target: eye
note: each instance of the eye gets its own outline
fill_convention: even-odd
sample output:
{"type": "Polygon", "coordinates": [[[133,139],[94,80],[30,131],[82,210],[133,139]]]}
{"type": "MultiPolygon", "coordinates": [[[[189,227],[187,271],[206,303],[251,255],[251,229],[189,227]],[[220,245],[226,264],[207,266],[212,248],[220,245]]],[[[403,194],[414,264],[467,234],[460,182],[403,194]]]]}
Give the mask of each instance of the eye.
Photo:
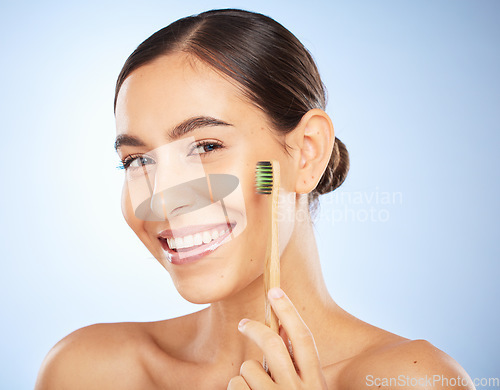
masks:
{"type": "Polygon", "coordinates": [[[223,144],[217,141],[210,141],[202,140],[204,141],[199,141],[195,143],[191,150],[189,154],[189,156],[198,155],[206,155],[218,149],[224,148],[223,144]]]}
{"type": "Polygon", "coordinates": [[[121,164],[118,168],[127,170],[128,169],[137,169],[149,164],[154,163],[154,160],[144,155],[130,155],[123,159],[121,163],[121,164]]]}

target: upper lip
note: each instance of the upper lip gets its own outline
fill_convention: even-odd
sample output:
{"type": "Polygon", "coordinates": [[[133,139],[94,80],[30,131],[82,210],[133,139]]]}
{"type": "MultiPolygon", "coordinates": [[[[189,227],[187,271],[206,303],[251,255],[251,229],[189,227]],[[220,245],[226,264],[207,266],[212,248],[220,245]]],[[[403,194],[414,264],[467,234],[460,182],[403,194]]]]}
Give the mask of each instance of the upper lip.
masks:
{"type": "MultiPolygon", "coordinates": [[[[173,229],[167,229],[162,231],[158,234],[158,238],[165,238],[182,237],[195,234],[201,232],[216,228],[222,228],[227,227],[228,223],[226,222],[217,223],[200,225],[194,225],[172,230],[173,229]]],[[[230,222],[231,229],[235,226],[235,222],[230,222]]]]}

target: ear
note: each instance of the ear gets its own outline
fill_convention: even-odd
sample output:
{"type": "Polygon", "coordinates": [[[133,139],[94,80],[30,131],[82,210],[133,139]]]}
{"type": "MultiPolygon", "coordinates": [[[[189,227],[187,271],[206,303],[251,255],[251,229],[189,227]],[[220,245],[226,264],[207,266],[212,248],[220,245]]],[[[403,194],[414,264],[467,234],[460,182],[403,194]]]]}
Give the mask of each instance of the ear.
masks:
{"type": "Polygon", "coordinates": [[[327,113],[320,109],[312,109],[304,115],[296,129],[298,131],[294,135],[295,144],[299,147],[300,156],[296,179],[295,192],[301,194],[307,194],[315,189],[325,170],[329,162],[335,141],[335,136],[333,124],[327,113]]]}

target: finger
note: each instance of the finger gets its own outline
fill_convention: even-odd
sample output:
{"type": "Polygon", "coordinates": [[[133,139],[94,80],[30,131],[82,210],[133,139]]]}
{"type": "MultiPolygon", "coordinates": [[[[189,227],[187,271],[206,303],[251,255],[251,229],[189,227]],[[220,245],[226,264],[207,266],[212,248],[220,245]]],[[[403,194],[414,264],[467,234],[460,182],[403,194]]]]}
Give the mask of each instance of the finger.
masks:
{"type": "Polygon", "coordinates": [[[299,369],[295,361],[294,356],[292,345],[290,340],[286,332],[286,331],[282,325],[280,325],[279,329],[279,333],[288,350],[291,359],[297,373],[299,373],[299,369]]]}
{"type": "Polygon", "coordinates": [[[239,376],[235,377],[233,377],[230,381],[228,385],[227,390],[250,390],[250,388],[246,382],[243,377],[239,376]]]}
{"type": "Polygon", "coordinates": [[[269,376],[265,371],[260,362],[253,360],[246,360],[241,366],[240,370],[240,374],[244,379],[248,385],[252,389],[260,389],[264,388],[268,389],[272,384],[274,387],[274,384],[269,376]]]}
{"type": "Polygon", "coordinates": [[[274,288],[269,291],[268,295],[273,308],[291,341],[293,349],[293,355],[301,377],[309,375],[316,377],[321,370],[317,349],[312,334],[289,299],[280,288],[274,288]]]}
{"type": "Polygon", "coordinates": [[[289,353],[292,358],[293,356],[293,351],[291,347],[291,342],[288,336],[284,327],[280,323],[279,330],[279,334],[288,350],[289,353]]]}
{"type": "Polygon", "coordinates": [[[296,372],[288,353],[288,351],[280,336],[272,331],[269,327],[257,321],[246,320],[242,320],[239,326],[239,330],[257,344],[263,352],[272,375],[275,382],[281,384],[294,383],[296,376],[296,372]]]}

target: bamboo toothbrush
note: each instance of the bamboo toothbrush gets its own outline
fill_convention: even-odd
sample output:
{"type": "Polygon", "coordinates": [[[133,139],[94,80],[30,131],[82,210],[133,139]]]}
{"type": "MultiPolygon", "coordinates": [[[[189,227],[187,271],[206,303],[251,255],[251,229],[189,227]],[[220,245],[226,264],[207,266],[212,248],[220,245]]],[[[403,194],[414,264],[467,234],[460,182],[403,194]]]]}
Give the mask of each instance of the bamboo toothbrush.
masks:
{"type": "MultiPolygon", "coordinates": [[[[275,332],[279,334],[279,320],[271,306],[268,297],[268,292],[271,288],[280,286],[280,263],[277,214],[278,212],[278,202],[280,179],[280,170],[278,161],[273,160],[271,161],[261,161],[257,163],[256,170],[256,189],[257,193],[265,195],[272,195],[268,198],[271,205],[271,223],[267,249],[264,273],[265,301],[265,324],[275,332]]],[[[268,374],[269,371],[264,357],[263,365],[268,374]]]]}

